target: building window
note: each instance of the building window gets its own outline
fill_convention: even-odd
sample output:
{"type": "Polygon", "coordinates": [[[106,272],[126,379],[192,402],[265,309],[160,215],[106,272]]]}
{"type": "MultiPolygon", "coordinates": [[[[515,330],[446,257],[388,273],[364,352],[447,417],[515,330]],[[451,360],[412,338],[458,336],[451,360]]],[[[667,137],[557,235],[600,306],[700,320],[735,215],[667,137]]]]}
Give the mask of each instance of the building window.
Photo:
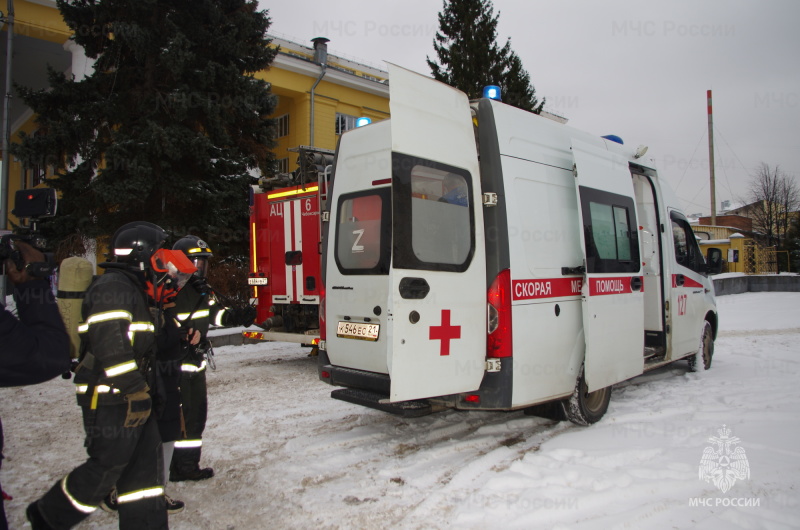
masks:
{"type": "Polygon", "coordinates": [[[49,176],[53,176],[54,172],[52,169],[43,164],[35,164],[35,165],[22,168],[21,183],[21,189],[32,188],[45,183],[45,179],[49,176]]]}
{"type": "Polygon", "coordinates": [[[275,166],[277,174],[282,174],[289,173],[289,158],[283,158],[275,160],[275,166]]]}
{"type": "Polygon", "coordinates": [[[335,134],[340,135],[345,132],[355,128],[357,118],[358,117],[344,114],[338,113],[336,115],[335,134]]]}
{"type": "Polygon", "coordinates": [[[279,138],[284,137],[289,135],[289,117],[288,113],[283,115],[276,118],[277,136],[279,138]]]}
{"type": "MultiPolygon", "coordinates": [[[[30,160],[23,162],[21,172],[21,189],[32,188],[45,183],[45,179],[50,178],[55,176],[55,166],[47,164],[48,159],[44,156],[37,160],[30,160]]],[[[33,134],[34,138],[42,136],[41,130],[36,130],[33,134]]],[[[51,157],[50,162],[55,161],[51,157]]]]}

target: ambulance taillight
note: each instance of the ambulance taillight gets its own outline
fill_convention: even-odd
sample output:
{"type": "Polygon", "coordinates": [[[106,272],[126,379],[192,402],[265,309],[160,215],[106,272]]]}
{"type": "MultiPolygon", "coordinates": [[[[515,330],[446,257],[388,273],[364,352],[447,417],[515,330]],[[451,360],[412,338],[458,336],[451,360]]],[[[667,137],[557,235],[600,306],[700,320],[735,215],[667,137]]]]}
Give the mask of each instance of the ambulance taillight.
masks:
{"type": "Polygon", "coordinates": [[[487,358],[493,358],[512,357],[512,326],[510,269],[505,269],[498,274],[489,289],[487,295],[487,358]]]}

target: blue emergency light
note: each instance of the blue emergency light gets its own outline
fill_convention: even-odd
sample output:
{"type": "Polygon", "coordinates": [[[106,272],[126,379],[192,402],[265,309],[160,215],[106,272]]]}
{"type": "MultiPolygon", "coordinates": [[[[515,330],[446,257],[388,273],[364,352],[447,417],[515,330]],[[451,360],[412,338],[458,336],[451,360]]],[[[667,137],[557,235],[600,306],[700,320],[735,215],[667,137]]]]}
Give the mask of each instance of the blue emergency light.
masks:
{"type": "Polygon", "coordinates": [[[355,123],[356,127],[360,127],[371,124],[371,118],[367,117],[360,117],[358,118],[357,118],[355,123]]]}
{"type": "Polygon", "coordinates": [[[495,100],[502,101],[501,96],[501,88],[496,85],[489,85],[484,87],[483,92],[483,97],[486,98],[495,100]]]}
{"type": "Polygon", "coordinates": [[[615,142],[619,144],[624,145],[624,143],[621,137],[611,134],[613,135],[608,135],[602,136],[602,138],[615,142]]]}

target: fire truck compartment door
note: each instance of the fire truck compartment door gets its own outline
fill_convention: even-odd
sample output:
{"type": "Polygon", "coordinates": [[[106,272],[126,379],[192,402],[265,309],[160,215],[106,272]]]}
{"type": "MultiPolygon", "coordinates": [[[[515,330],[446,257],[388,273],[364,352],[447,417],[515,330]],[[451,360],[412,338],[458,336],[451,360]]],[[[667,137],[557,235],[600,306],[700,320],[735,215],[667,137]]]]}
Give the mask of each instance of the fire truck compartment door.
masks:
{"type": "Polygon", "coordinates": [[[396,402],[475,391],[479,388],[485,369],[486,337],[486,272],[479,168],[471,112],[467,96],[463,92],[395,65],[389,65],[392,154],[392,258],[389,303],[392,312],[390,348],[386,359],[391,380],[390,401],[396,402]]]}
{"type": "Polygon", "coordinates": [[[626,159],[607,150],[573,139],[574,171],[577,191],[581,247],[583,252],[586,278],[582,286],[583,325],[586,348],[584,363],[584,372],[589,392],[601,389],[643,373],[644,321],[643,285],[640,268],[638,228],[631,172],[626,159]]]}
{"type": "Polygon", "coordinates": [[[270,253],[272,257],[272,303],[303,303],[318,296],[316,279],[319,275],[318,243],[319,235],[318,196],[315,189],[305,190],[299,189],[289,198],[281,198],[269,204],[270,212],[270,253]]]}

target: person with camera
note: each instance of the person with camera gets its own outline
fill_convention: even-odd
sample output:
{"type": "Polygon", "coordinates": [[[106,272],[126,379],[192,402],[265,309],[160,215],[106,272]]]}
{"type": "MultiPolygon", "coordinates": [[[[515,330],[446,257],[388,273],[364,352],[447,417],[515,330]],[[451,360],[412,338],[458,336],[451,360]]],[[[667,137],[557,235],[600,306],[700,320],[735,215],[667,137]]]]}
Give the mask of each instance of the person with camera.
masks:
{"type": "Polygon", "coordinates": [[[196,270],[182,253],[162,248],[168,234],[161,228],[148,222],[133,222],[120,227],[111,238],[112,261],[100,265],[107,270],[91,284],[85,295],[82,311],[80,362],[75,371],[74,380],[86,435],[85,445],[89,458],[56,483],[43,497],[29,505],[26,514],[34,530],[72,528],[93,512],[116,485],[120,530],[168,529],[167,514],[162,480],[163,460],[161,441],[155,417],[151,415],[157,328],[163,323],[159,315],[164,305],[196,270]]]}
{"type": "MultiPolygon", "coordinates": [[[[69,351],[69,339],[48,279],[31,276],[31,264],[45,263],[44,255],[27,243],[17,240],[12,251],[9,243],[7,255],[14,254],[17,259],[5,259],[5,272],[15,286],[14,295],[18,316],[15,316],[4,307],[0,307],[0,340],[3,345],[0,355],[0,386],[7,387],[36,384],[47,381],[68,370],[70,362],[69,351]]],[[[0,530],[7,530],[7,523],[3,506],[4,502],[0,499],[0,530]]],[[[0,422],[0,464],[2,464],[3,436],[0,422]]]]}
{"type": "Polygon", "coordinates": [[[182,410],[185,423],[185,436],[176,441],[170,469],[170,480],[175,482],[205,480],[215,475],[211,467],[200,468],[199,464],[202,450],[202,436],[206,423],[208,407],[206,373],[207,363],[206,356],[211,347],[207,336],[210,323],[223,327],[248,326],[255,320],[255,309],[248,305],[240,308],[228,308],[220,306],[207,282],[208,260],[214,256],[207,243],[196,236],[188,235],[173,244],[173,250],[182,251],[193,263],[197,269],[192,278],[176,297],[177,317],[185,328],[199,331],[200,343],[185,345],[181,371],[180,389],[182,410]]]}

